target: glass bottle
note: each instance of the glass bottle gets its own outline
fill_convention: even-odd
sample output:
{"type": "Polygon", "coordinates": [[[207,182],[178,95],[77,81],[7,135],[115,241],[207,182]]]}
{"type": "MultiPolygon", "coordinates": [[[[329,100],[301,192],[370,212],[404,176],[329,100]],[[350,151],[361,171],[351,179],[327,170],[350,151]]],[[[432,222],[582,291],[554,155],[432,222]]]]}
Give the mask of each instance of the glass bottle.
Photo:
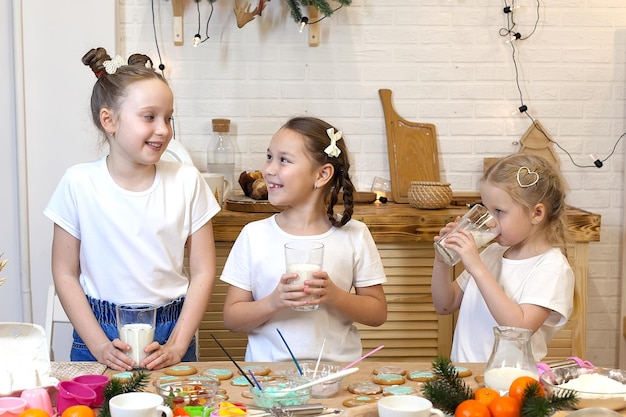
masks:
{"type": "Polygon", "coordinates": [[[212,119],[213,134],[211,136],[207,149],[207,172],[212,173],[217,173],[222,174],[229,184],[234,184],[235,152],[230,136],[230,119],[212,119]]]}
{"type": "Polygon", "coordinates": [[[493,348],[490,356],[486,364],[484,374],[484,380],[485,386],[499,391],[501,395],[507,394],[511,383],[517,378],[521,376],[530,376],[534,378],[538,378],[538,371],[535,359],[533,354],[531,342],[532,331],[528,329],[505,326],[495,326],[493,330],[495,338],[493,348]]]}

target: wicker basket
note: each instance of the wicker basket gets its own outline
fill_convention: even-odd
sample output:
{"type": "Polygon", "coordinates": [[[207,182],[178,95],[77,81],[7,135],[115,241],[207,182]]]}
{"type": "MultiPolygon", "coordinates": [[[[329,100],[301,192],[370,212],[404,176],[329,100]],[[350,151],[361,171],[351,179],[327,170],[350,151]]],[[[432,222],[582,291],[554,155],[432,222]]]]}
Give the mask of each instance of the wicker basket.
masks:
{"type": "Polygon", "coordinates": [[[409,205],[418,209],[436,209],[448,207],[452,199],[452,191],[450,187],[450,183],[418,181],[412,181],[408,193],[409,205]]]}

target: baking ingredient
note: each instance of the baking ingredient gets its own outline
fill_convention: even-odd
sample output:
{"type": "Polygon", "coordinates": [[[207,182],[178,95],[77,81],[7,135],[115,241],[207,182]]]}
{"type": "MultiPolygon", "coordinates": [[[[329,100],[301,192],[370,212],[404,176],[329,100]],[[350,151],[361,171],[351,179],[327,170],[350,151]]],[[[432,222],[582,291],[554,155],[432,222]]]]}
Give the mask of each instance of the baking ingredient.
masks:
{"type": "Polygon", "coordinates": [[[463,401],[459,404],[454,413],[454,417],[491,417],[490,411],[487,406],[477,400],[471,399],[463,401]]]}
{"type": "Polygon", "coordinates": [[[126,343],[128,343],[132,347],[130,352],[126,352],[133,360],[137,365],[149,355],[144,351],[147,346],[154,341],[154,328],[148,324],[140,323],[133,323],[131,324],[124,324],[119,331],[119,338],[126,343]]]}
{"type": "Polygon", "coordinates": [[[545,391],[543,387],[538,380],[533,377],[529,376],[522,376],[515,379],[511,384],[509,388],[509,396],[516,399],[522,404],[524,400],[524,394],[527,388],[531,384],[535,385],[536,392],[535,390],[536,396],[543,397],[545,396],[545,391]]]}
{"type": "Polygon", "coordinates": [[[96,417],[95,412],[90,407],[83,405],[74,405],[76,406],[71,406],[65,409],[60,417],[96,417]]]}
{"type": "MultiPolygon", "coordinates": [[[[559,385],[560,388],[566,388],[582,392],[590,393],[588,392],[598,393],[598,395],[609,394],[621,394],[626,392],[626,385],[619,382],[604,375],[593,373],[588,374],[583,374],[564,383],[559,385]]],[[[586,394],[579,394],[579,396],[589,398],[590,396],[586,394]]]]}
{"type": "Polygon", "coordinates": [[[485,386],[499,391],[501,395],[506,394],[512,382],[519,377],[524,377],[531,378],[536,381],[538,381],[533,377],[537,374],[525,369],[506,366],[502,367],[492,368],[485,372],[484,376],[485,386]]]}
{"type": "Polygon", "coordinates": [[[497,398],[496,398],[489,404],[488,408],[490,412],[492,417],[519,417],[521,413],[521,402],[514,398],[509,396],[502,396],[497,398]]]}
{"type": "Polygon", "coordinates": [[[500,397],[499,392],[493,389],[485,387],[483,387],[474,391],[474,399],[482,403],[487,406],[496,398],[500,397]]]}
{"type": "Polygon", "coordinates": [[[23,412],[19,414],[19,417],[51,417],[45,410],[36,408],[30,408],[23,411],[23,412]]]}

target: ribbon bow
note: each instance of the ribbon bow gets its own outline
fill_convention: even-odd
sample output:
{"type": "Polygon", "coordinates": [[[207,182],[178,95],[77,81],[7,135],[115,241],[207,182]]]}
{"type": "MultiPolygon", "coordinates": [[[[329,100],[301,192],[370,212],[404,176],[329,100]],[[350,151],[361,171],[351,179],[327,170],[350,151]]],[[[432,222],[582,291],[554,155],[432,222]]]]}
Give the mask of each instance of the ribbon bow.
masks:
{"type": "Polygon", "coordinates": [[[103,65],[105,69],[108,74],[115,74],[118,68],[119,68],[125,64],[124,60],[121,56],[117,55],[114,59],[110,60],[103,61],[103,65]]]}
{"type": "Polygon", "coordinates": [[[331,141],[330,145],[323,150],[330,157],[337,157],[341,154],[341,150],[337,147],[336,142],[342,138],[342,131],[335,132],[334,128],[330,127],[332,128],[327,129],[327,134],[331,141]]]}

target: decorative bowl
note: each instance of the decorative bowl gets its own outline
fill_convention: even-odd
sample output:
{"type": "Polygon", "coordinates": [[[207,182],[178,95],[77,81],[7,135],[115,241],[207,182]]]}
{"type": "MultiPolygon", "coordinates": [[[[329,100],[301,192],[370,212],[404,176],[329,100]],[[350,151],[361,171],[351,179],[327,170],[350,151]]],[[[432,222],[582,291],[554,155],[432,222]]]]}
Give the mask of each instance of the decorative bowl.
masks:
{"type": "MultiPolygon", "coordinates": [[[[316,363],[312,362],[304,362],[299,364],[303,374],[302,376],[296,369],[289,369],[286,374],[287,379],[291,381],[301,381],[303,380],[307,382],[336,373],[341,369],[340,366],[326,363],[320,363],[315,374],[316,363]]],[[[339,378],[334,380],[318,384],[311,387],[311,398],[330,398],[337,394],[339,390],[342,378],[339,378]]]]}
{"type": "Polygon", "coordinates": [[[567,390],[574,391],[578,400],[573,408],[582,409],[596,407],[614,410],[619,410],[626,407],[626,371],[617,369],[572,367],[564,367],[545,371],[539,379],[548,393],[557,394],[567,390]]]}
{"type": "Polygon", "coordinates": [[[177,405],[190,406],[204,406],[211,405],[218,388],[218,383],[216,379],[215,380],[206,378],[197,380],[192,377],[187,378],[178,378],[170,380],[166,379],[160,379],[154,382],[157,393],[162,396],[166,404],[173,408],[177,405]]]}
{"type": "Polygon", "coordinates": [[[287,380],[286,382],[276,381],[270,381],[261,384],[262,390],[260,390],[256,387],[252,387],[250,390],[256,406],[264,408],[270,408],[274,406],[286,406],[306,404],[311,397],[311,387],[305,388],[295,391],[285,391],[285,389],[302,385],[308,381],[301,379],[299,380],[287,380]]]}
{"type": "Polygon", "coordinates": [[[452,199],[452,191],[450,187],[450,183],[421,181],[412,181],[408,193],[409,204],[413,207],[419,209],[436,209],[448,207],[452,199]]]}

